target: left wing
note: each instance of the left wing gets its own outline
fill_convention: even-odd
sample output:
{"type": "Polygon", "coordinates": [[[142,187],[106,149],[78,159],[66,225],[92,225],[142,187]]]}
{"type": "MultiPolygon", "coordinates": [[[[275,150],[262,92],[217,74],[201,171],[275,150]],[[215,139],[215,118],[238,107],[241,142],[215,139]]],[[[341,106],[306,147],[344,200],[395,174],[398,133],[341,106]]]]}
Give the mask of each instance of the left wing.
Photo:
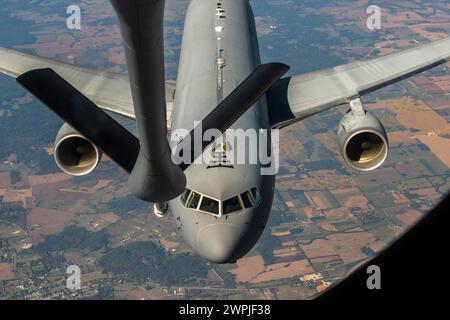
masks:
{"type": "MultiPolygon", "coordinates": [[[[133,104],[128,76],[125,74],[118,74],[81,68],[70,64],[55,61],[45,58],[33,56],[16,51],[0,47],[0,72],[15,78],[31,70],[45,68],[50,68],[63,78],[98,106],[104,109],[130,118],[135,119],[133,104]]],[[[172,112],[175,89],[175,84],[172,82],[166,82],[166,97],[168,121],[172,112]]]]}
{"type": "Polygon", "coordinates": [[[442,40],[434,42],[418,47],[398,52],[363,62],[357,62],[335,67],[331,69],[286,78],[281,80],[268,92],[267,97],[272,127],[280,128],[318,113],[340,105],[348,104],[353,99],[427,70],[450,60],[450,37],[442,40]]]}

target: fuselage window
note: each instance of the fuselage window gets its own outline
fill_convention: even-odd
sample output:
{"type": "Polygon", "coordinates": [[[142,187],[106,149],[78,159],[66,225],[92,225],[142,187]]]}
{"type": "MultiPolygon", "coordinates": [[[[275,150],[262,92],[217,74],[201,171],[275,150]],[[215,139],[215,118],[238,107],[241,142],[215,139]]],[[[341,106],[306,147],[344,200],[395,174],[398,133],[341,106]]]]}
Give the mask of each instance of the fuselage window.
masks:
{"type": "Polygon", "coordinates": [[[238,196],[236,196],[223,202],[223,214],[228,214],[239,211],[242,209],[238,196]]]}
{"type": "Polygon", "coordinates": [[[203,196],[203,197],[199,210],[217,215],[219,215],[219,202],[213,199],[203,196]]]}
{"type": "Polygon", "coordinates": [[[200,194],[196,193],[197,192],[192,192],[187,203],[187,207],[193,209],[197,209],[200,199],[200,194]]]}
{"type": "Polygon", "coordinates": [[[186,203],[189,198],[189,196],[191,192],[191,190],[187,189],[186,189],[182,195],[180,200],[181,200],[182,203],[185,207],[186,205],[186,203]]]}

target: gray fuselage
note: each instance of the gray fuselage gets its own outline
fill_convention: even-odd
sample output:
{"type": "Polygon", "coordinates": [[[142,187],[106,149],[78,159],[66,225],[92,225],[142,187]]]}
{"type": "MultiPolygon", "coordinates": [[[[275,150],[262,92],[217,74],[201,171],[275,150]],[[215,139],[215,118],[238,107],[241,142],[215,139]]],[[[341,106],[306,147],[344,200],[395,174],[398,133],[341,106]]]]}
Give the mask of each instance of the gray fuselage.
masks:
{"type": "MultiPolygon", "coordinates": [[[[200,121],[209,113],[249,75],[260,63],[260,58],[254,17],[248,0],[193,0],[188,9],[185,22],[171,130],[182,129],[192,130],[195,121],[200,121]]],[[[242,204],[244,196],[240,197],[242,209],[230,214],[213,214],[186,207],[179,197],[169,202],[169,206],[178,224],[178,229],[185,240],[197,254],[212,262],[221,263],[233,262],[248,253],[261,236],[269,217],[273,199],[275,179],[274,175],[261,175],[261,164],[241,164],[230,167],[210,167],[206,164],[193,164],[186,170],[187,188],[217,201],[224,207],[223,201],[255,189],[259,195],[259,200],[255,200],[255,206],[247,208],[242,204]]],[[[250,129],[256,130],[263,129],[270,130],[266,100],[264,96],[238,120],[231,128],[250,129]]],[[[204,152],[211,152],[211,147],[204,152]]],[[[267,143],[270,149],[270,138],[267,143]]]]}

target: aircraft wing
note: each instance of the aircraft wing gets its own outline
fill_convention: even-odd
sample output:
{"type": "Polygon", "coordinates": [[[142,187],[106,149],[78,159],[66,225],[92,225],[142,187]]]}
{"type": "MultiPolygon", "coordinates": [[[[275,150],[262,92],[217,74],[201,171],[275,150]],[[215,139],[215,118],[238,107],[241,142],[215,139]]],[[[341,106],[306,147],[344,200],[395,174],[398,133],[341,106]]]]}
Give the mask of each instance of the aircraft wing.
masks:
{"type": "Polygon", "coordinates": [[[450,37],[442,40],[417,47],[394,53],[370,60],[361,62],[354,62],[329,69],[282,79],[274,86],[267,96],[272,126],[280,128],[318,113],[340,105],[348,104],[350,100],[417,74],[441,64],[450,61],[450,37]]]}
{"type": "MultiPolygon", "coordinates": [[[[0,72],[15,78],[26,72],[34,69],[47,68],[51,68],[83,94],[100,107],[104,109],[130,118],[135,119],[132,97],[128,77],[126,74],[116,74],[108,72],[85,69],[72,65],[26,54],[16,51],[0,47],[0,72]]],[[[173,103],[175,91],[175,84],[171,82],[166,82],[166,97],[168,116],[168,123],[173,107],[173,103]]]]}

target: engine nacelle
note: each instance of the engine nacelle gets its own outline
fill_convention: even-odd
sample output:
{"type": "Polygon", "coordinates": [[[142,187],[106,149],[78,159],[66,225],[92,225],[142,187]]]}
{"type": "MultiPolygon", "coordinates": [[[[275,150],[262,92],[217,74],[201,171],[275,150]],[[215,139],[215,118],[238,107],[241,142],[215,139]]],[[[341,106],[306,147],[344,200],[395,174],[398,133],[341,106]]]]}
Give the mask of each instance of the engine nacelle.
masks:
{"type": "Polygon", "coordinates": [[[99,149],[91,142],[66,123],[64,124],[59,131],[55,140],[54,155],[55,160],[59,168],[63,171],[73,176],[81,176],[89,174],[96,168],[102,157],[102,151],[99,149]]]}
{"type": "Polygon", "coordinates": [[[377,117],[368,111],[364,110],[359,100],[355,102],[360,106],[355,108],[351,103],[352,109],[344,116],[339,125],[338,134],[338,143],[344,159],[349,166],[354,169],[360,171],[371,171],[377,168],[383,164],[387,157],[389,149],[389,145],[387,135],[384,127],[377,117]]]}

